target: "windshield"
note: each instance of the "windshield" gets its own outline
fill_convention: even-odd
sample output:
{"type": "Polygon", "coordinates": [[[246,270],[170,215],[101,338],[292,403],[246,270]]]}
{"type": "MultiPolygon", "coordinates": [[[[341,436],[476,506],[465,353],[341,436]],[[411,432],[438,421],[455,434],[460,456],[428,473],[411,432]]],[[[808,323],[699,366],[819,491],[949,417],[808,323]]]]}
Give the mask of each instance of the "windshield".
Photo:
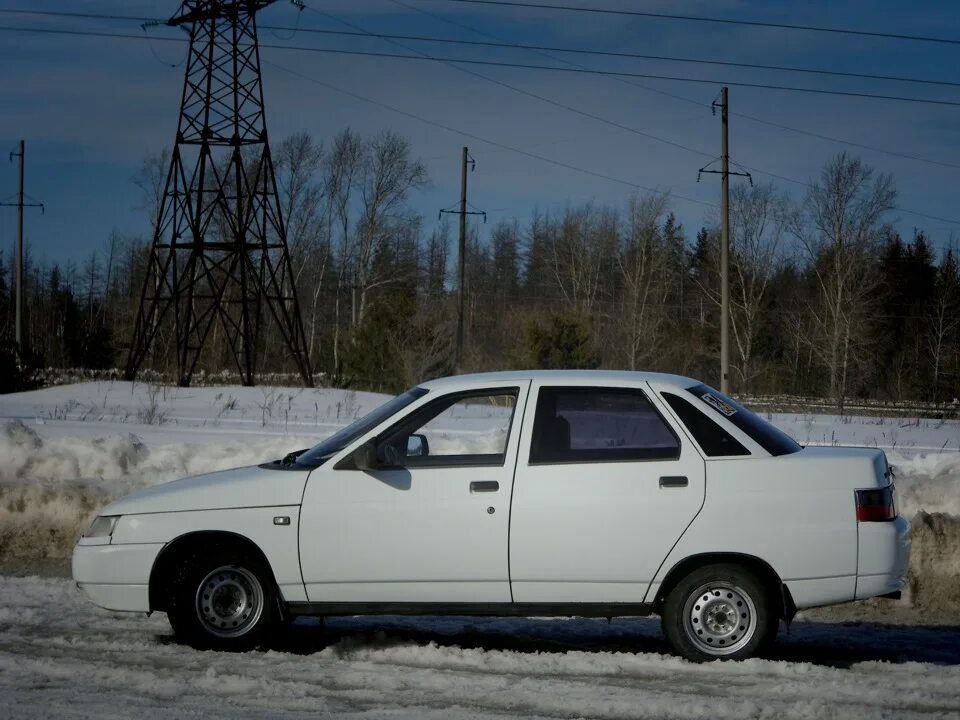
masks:
{"type": "Polygon", "coordinates": [[[771,455],[778,456],[793,453],[803,448],[788,435],[728,397],[708,386],[702,384],[688,388],[687,391],[702,401],[714,411],[728,420],[745,433],[771,455]]]}
{"type": "Polygon", "coordinates": [[[335,454],[358,438],[367,433],[388,418],[414,402],[429,392],[424,388],[416,387],[390,400],[366,415],[340,430],[319,444],[298,456],[295,461],[298,466],[316,467],[323,463],[326,459],[335,454]]]}

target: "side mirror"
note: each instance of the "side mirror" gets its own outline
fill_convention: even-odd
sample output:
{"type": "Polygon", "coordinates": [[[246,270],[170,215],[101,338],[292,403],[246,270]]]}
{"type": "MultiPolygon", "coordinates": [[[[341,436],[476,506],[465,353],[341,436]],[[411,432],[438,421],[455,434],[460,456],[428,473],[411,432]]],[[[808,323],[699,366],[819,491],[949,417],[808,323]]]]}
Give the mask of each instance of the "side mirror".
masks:
{"type": "Polygon", "coordinates": [[[429,444],[426,436],[421,434],[413,434],[408,437],[407,444],[407,449],[406,453],[407,457],[424,457],[429,455],[429,444]]]}
{"type": "Polygon", "coordinates": [[[377,447],[375,441],[368,441],[359,447],[353,454],[354,463],[357,469],[366,471],[378,469],[379,465],[377,454],[377,447]]]}

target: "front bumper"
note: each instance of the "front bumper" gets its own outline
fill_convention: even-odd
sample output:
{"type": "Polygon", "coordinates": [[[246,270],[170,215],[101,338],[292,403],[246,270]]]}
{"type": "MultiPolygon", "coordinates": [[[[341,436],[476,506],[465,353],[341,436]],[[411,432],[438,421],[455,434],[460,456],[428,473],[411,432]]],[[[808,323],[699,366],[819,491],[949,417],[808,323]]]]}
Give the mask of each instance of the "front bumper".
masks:
{"type": "Polygon", "coordinates": [[[82,539],[74,549],[72,560],[72,575],[78,586],[93,603],[107,610],[149,612],[149,579],[152,567],[164,544],[104,544],[93,539],[89,540],[82,539]]]}

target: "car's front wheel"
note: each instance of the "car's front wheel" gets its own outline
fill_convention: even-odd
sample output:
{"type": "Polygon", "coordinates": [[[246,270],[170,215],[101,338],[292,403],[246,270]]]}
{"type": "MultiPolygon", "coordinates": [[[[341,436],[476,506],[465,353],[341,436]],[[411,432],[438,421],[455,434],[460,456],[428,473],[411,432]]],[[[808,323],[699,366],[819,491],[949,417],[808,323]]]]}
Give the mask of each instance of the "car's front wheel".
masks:
{"type": "Polygon", "coordinates": [[[687,575],[668,594],[664,603],[662,619],[663,630],[672,648],[681,655],[691,660],[699,662],[717,659],[742,659],[751,657],[775,637],[779,619],[769,591],[752,573],[736,565],[718,564],[700,568],[687,575]]]}
{"type": "Polygon", "coordinates": [[[225,547],[195,552],[182,563],[173,578],[169,590],[168,617],[177,639],[199,649],[245,651],[264,646],[269,639],[275,615],[275,592],[271,574],[261,561],[235,549],[225,547]]]}

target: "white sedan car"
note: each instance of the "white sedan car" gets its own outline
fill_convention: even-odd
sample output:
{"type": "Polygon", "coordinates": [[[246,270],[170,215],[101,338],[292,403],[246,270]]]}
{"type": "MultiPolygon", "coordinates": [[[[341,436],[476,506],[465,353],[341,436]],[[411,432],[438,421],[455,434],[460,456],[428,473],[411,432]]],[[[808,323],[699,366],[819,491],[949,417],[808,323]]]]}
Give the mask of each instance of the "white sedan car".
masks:
{"type": "Polygon", "coordinates": [[[238,651],[266,645],[276,624],[298,615],[412,614],[600,616],[661,615],[665,636],[677,652],[693,660],[750,657],[774,639],[781,619],[789,623],[796,610],[878,596],[897,597],[904,586],[910,541],[909,523],[897,513],[891,470],[882,451],[868,448],[806,448],[721,393],[689,378],[651,373],[591,371],[519,371],[454,377],[427,382],[397,397],[309,450],[261,465],[192,477],[137,492],[107,506],[79,542],[73,556],[73,578],[94,603],[111,610],[165,611],[178,638],[197,647],[238,651]]]}

